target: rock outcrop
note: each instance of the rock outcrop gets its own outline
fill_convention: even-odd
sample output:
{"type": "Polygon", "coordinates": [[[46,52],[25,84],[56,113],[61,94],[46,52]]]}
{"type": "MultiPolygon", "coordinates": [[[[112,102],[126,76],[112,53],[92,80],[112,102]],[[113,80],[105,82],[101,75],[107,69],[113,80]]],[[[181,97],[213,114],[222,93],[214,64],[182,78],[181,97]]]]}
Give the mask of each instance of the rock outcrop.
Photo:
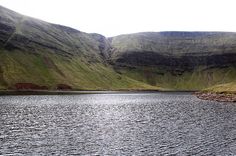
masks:
{"type": "Polygon", "coordinates": [[[111,39],[111,43],[113,50],[112,54],[112,58],[115,64],[124,66],[164,66],[173,69],[175,68],[185,70],[192,70],[197,67],[201,66],[214,67],[224,67],[228,65],[236,65],[236,33],[220,32],[149,32],[145,33],[141,33],[125,35],[117,36],[111,39]]]}
{"type": "Polygon", "coordinates": [[[141,33],[131,34],[117,36],[109,39],[111,43],[112,50],[111,51],[111,61],[118,72],[128,75],[137,80],[153,85],[159,85],[165,88],[172,88],[184,90],[197,90],[217,84],[231,82],[236,78],[236,33],[226,32],[145,32],[141,33]]]}

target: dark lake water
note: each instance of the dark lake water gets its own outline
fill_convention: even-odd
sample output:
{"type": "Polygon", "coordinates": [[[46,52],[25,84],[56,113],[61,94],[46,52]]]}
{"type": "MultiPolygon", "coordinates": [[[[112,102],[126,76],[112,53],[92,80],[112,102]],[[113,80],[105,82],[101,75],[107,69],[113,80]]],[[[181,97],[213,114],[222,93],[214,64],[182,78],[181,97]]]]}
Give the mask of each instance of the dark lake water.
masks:
{"type": "Polygon", "coordinates": [[[236,103],[223,103],[206,101],[200,100],[188,93],[117,93],[113,94],[83,94],[79,95],[17,96],[0,96],[0,155],[104,155],[208,155],[236,155],[236,103]]]}

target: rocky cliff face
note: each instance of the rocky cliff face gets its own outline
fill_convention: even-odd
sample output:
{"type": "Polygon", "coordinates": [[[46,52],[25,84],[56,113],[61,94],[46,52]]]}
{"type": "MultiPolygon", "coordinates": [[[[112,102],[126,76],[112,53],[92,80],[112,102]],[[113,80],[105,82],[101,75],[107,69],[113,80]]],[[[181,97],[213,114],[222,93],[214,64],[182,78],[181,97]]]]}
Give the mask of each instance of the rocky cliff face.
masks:
{"type": "Polygon", "coordinates": [[[224,32],[146,32],[140,33],[117,36],[109,39],[112,47],[111,59],[116,70],[137,80],[153,85],[159,85],[165,88],[172,88],[185,90],[192,89],[200,89],[217,84],[234,81],[236,77],[235,69],[236,65],[236,33],[224,32]]]}
{"type": "Polygon", "coordinates": [[[68,86],[68,88],[79,89],[159,89],[159,87],[171,89],[176,89],[191,90],[200,89],[217,84],[233,82],[236,77],[236,33],[216,32],[148,32],[117,36],[111,38],[107,38],[99,34],[89,34],[64,26],[49,23],[21,15],[3,7],[0,7],[0,89],[13,88],[17,84],[18,88],[23,88],[19,84],[31,84],[28,86],[42,86],[49,89],[56,89],[58,85],[68,86]]]}
{"type": "Polygon", "coordinates": [[[111,39],[111,44],[113,48],[112,58],[115,64],[119,65],[132,66],[164,66],[172,68],[179,68],[185,70],[192,70],[198,66],[219,67],[228,65],[235,64],[236,60],[236,33],[212,32],[162,32],[158,33],[152,32],[147,33],[140,33],[127,35],[123,35],[115,37],[111,39]]]}

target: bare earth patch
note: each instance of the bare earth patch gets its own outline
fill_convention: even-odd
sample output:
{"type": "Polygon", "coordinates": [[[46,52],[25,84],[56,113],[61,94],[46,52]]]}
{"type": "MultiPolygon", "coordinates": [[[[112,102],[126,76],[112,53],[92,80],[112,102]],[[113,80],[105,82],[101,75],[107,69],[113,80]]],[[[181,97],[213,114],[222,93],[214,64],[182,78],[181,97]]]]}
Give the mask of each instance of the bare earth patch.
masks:
{"type": "Polygon", "coordinates": [[[222,102],[236,102],[236,94],[219,93],[204,92],[198,92],[194,94],[200,99],[206,100],[210,100],[222,102]]]}

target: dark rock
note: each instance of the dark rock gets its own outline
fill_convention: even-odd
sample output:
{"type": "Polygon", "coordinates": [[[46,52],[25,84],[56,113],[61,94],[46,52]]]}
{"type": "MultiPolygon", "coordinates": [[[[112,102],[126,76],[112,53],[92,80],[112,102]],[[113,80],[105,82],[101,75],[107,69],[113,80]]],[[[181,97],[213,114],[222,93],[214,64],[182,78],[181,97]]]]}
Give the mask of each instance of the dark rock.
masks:
{"type": "Polygon", "coordinates": [[[227,54],[223,54],[204,56],[184,56],[178,57],[168,56],[162,55],[156,52],[128,52],[123,54],[119,57],[119,58],[115,60],[115,64],[119,66],[128,66],[126,67],[133,66],[165,66],[168,70],[173,70],[179,74],[176,75],[178,75],[185,71],[190,71],[197,67],[202,66],[204,66],[218,68],[224,67],[228,65],[236,64],[236,53],[227,54]]]}
{"type": "Polygon", "coordinates": [[[57,86],[57,90],[72,90],[72,87],[68,85],[64,84],[58,84],[57,86]]]}

